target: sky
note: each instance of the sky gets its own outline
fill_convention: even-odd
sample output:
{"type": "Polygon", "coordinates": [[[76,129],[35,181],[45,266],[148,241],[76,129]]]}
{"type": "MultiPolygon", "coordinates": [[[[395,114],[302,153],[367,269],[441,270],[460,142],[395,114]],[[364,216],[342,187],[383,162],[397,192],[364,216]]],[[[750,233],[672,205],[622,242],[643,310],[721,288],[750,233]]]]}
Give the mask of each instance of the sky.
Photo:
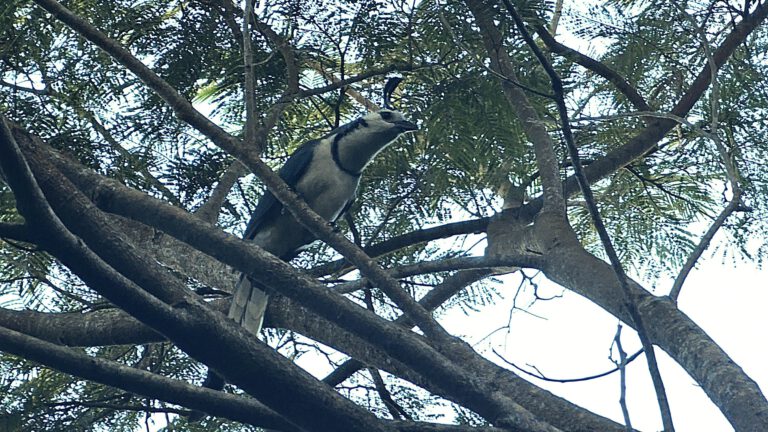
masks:
{"type": "MultiPolygon", "coordinates": [[[[531,290],[517,298],[517,306],[526,308],[527,312],[515,310],[510,321],[513,297],[520,280],[519,275],[506,276],[505,297],[479,312],[465,316],[459,311],[443,317],[442,322],[453,335],[465,335],[478,351],[504,367],[508,367],[493,351],[519,366],[533,365],[547,377],[560,379],[586,377],[610,370],[615,366],[608,358],[619,320],[589,301],[542,278],[539,282],[539,295],[544,296],[563,293],[563,297],[531,304],[531,290]],[[509,329],[497,332],[487,339],[480,341],[484,336],[510,323],[509,329]]],[[[768,388],[768,342],[764,336],[768,323],[765,307],[768,302],[768,274],[751,263],[723,263],[720,255],[706,257],[689,276],[684,286],[679,302],[680,309],[705,330],[764,391],[768,388]]],[[[734,431],[726,419],[687,373],[657,347],[656,352],[677,432],[706,432],[734,431]]],[[[554,383],[528,378],[532,382],[589,410],[623,423],[619,402],[620,389],[618,372],[606,377],[581,383],[554,383]]],[[[645,431],[657,431],[662,429],[658,408],[645,357],[641,356],[627,367],[627,402],[633,427],[645,431]]],[[[625,326],[622,332],[622,344],[626,352],[633,353],[641,347],[634,330],[625,326]]],[[[672,278],[657,284],[657,295],[665,294],[672,285],[672,278]]]]}

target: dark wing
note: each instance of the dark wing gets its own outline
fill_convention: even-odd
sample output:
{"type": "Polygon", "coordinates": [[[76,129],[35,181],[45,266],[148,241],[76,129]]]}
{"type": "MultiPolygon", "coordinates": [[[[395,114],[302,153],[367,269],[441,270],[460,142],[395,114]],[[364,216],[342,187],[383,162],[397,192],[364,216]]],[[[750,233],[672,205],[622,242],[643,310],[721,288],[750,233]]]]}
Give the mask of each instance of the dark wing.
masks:
{"type": "MultiPolygon", "coordinates": [[[[313,156],[313,152],[319,141],[317,140],[311,140],[301,145],[289,158],[277,174],[291,187],[294,188],[307,169],[313,156]]],[[[252,240],[266,221],[279,217],[282,210],[282,205],[268,189],[258,202],[257,206],[252,214],[244,235],[244,239],[252,240]]]]}

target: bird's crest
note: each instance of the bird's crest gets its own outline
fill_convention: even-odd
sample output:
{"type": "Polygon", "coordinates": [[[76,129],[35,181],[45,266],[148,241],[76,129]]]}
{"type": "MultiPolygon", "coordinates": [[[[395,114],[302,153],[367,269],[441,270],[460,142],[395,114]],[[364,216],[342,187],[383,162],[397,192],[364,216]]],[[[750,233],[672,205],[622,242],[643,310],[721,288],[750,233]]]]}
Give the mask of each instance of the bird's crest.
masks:
{"type": "Polygon", "coordinates": [[[393,94],[399,84],[403,79],[400,77],[391,77],[386,83],[383,90],[383,94],[384,108],[391,110],[396,110],[391,101],[392,94],[393,94]]]}

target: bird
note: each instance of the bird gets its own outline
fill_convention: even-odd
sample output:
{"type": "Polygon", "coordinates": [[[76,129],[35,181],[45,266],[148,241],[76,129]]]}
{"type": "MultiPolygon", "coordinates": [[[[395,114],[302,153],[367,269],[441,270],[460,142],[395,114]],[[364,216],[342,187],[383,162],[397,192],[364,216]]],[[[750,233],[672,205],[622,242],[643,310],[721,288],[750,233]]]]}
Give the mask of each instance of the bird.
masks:
{"type": "MultiPolygon", "coordinates": [[[[337,128],[322,137],[305,142],[290,156],[277,174],[319,215],[330,223],[335,223],[350,207],[354,201],[363,171],[379,153],[396,140],[400,135],[418,130],[418,125],[405,119],[404,115],[393,108],[390,97],[402,78],[390,78],[384,88],[384,108],[367,114],[337,128]]],[[[243,237],[284,261],[289,261],[316,240],[314,235],[302,226],[283,206],[270,191],[266,191],[259,201],[251,216],[243,237]]],[[[256,281],[242,274],[235,288],[228,316],[256,336],[261,329],[269,296],[256,281]]],[[[210,371],[203,386],[211,388],[223,388],[223,379],[210,371]]]]}

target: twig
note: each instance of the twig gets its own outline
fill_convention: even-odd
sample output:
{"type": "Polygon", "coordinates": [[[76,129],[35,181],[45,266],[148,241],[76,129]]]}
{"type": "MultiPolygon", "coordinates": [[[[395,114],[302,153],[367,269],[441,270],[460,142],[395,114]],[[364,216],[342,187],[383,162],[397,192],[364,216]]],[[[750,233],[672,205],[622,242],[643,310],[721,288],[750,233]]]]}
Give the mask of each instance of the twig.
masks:
{"type": "MultiPolygon", "coordinates": [[[[387,389],[380,372],[378,369],[372,367],[368,367],[368,371],[374,383],[377,392],[380,398],[394,420],[405,418],[411,420],[410,415],[393,399],[391,394],[387,389]]],[[[366,289],[364,293],[364,301],[368,310],[375,313],[375,308],[373,302],[372,294],[370,289],[366,289]]]]}
{"type": "Polygon", "coordinates": [[[526,29],[523,21],[509,0],[502,0],[507,9],[514,20],[522,36],[546,71],[550,78],[562,125],[564,138],[573,164],[574,171],[591,216],[625,297],[626,304],[630,316],[635,326],[647,356],[649,368],[655,389],[664,427],[666,432],[674,432],[674,427],[668,401],[651,342],[639,311],[628,284],[628,278],[622,266],[595,202],[594,196],[581,164],[577,148],[573,139],[564,98],[562,82],[559,76],[550,63],[537,46],[526,29]]]}
{"type": "Polygon", "coordinates": [[[535,30],[550,51],[563,56],[602,77],[613,84],[620,92],[624,94],[637,110],[642,111],[652,111],[651,107],[633,86],[622,76],[616,71],[602,63],[557,41],[553,36],[554,32],[549,32],[540,24],[535,26],[535,30]]]}
{"type": "MultiPolygon", "coordinates": [[[[545,376],[536,368],[536,373],[531,372],[526,370],[514,363],[506,359],[493,349],[494,354],[507,364],[520,372],[526,375],[539,379],[543,381],[561,383],[568,383],[588,381],[604,377],[614,373],[621,369],[618,367],[605,372],[589,376],[576,378],[552,378],[545,376]]],[[[641,355],[643,351],[642,349],[627,357],[626,364],[629,364],[641,355]]]]}
{"type": "MultiPolygon", "coordinates": [[[[622,327],[620,322],[617,327],[617,331],[614,338],[614,343],[617,349],[619,356],[619,361],[614,363],[618,364],[616,369],[620,370],[620,397],[619,401],[624,419],[627,432],[633,432],[629,411],[626,402],[626,365],[632,360],[628,360],[626,353],[623,349],[621,342],[621,333],[622,327]]],[[[642,350],[637,352],[639,353],[643,351],[642,350]]]]}
{"type": "MultiPolygon", "coordinates": [[[[251,29],[250,25],[253,12],[253,0],[245,0],[245,8],[243,18],[242,30],[244,73],[244,91],[245,113],[245,138],[244,142],[246,146],[257,146],[256,137],[257,128],[255,102],[255,79],[253,67],[253,53],[251,41],[251,29]]],[[[257,151],[261,154],[261,148],[257,151]]]]}
{"type": "MultiPolygon", "coordinates": [[[[485,269],[491,271],[498,268],[518,267],[541,268],[545,262],[540,257],[526,254],[519,256],[493,256],[471,257],[461,257],[430,261],[426,261],[416,264],[408,265],[386,270],[390,277],[399,279],[424,274],[460,270],[485,269]]],[[[337,284],[333,288],[336,292],[347,294],[362,289],[370,284],[370,280],[363,278],[354,281],[337,284]]]]}
{"type": "Polygon", "coordinates": [[[43,96],[51,94],[47,88],[41,89],[37,89],[33,87],[28,87],[20,86],[16,84],[7,82],[3,80],[0,80],[0,86],[7,87],[12,89],[18,91],[29,93],[39,96],[43,96]]]}

